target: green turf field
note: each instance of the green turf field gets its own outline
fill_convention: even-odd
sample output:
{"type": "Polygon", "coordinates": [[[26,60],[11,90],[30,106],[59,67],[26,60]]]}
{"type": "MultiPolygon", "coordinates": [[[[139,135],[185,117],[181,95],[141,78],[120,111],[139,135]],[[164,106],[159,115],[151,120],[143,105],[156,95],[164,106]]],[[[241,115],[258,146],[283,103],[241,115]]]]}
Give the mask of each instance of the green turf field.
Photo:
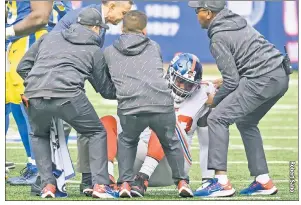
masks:
{"type": "MultiPolygon", "coordinates": [[[[295,166],[295,191],[290,194],[289,183],[289,161],[297,162],[298,158],[298,74],[296,71],[291,77],[290,88],[286,94],[277,104],[264,118],[259,125],[263,138],[266,156],[269,164],[270,175],[273,179],[279,191],[277,195],[271,196],[259,196],[247,197],[239,196],[238,192],[247,186],[253,180],[249,175],[248,168],[242,142],[240,138],[239,133],[235,126],[230,126],[230,141],[228,159],[228,169],[231,182],[237,192],[235,196],[230,198],[208,199],[193,198],[183,200],[298,200],[298,162],[295,166]]],[[[9,173],[10,177],[18,175],[20,170],[25,166],[26,160],[25,152],[21,143],[6,143],[6,160],[17,163],[16,168],[9,173]]],[[[177,195],[177,191],[173,185],[169,187],[155,188],[149,188],[143,200],[182,200],[177,195]]],[[[87,93],[98,113],[100,117],[107,114],[116,114],[116,105],[110,105],[94,92],[91,86],[87,85],[87,93]]],[[[31,197],[29,193],[30,187],[6,185],[6,200],[42,200],[38,197],[31,197]]],[[[193,140],[192,149],[193,164],[190,173],[191,186],[194,190],[199,187],[201,178],[198,160],[198,144],[197,137],[193,140]]],[[[70,196],[65,199],[54,199],[57,200],[96,200],[94,199],[85,197],[79,194],[79,188],[80,174],[77,174],[68,185],[67,190],[70,196]]],[[[205,80],[206,76],[215,77],[219,77],[219,73],[214,66],[205,66],[203,78],[205,80]]],[[[71,155],[74,163],[76,163],[76,144],[69,144],[71,155]]],[[[17,134],[16,126],[11,116],[11,124],[9,134],[17,134]]],[[[117,166],[115,166],[115,172],[117,177],[117,166]]],[[[142,200],[140,198],[132,200],[142,200]]]]}

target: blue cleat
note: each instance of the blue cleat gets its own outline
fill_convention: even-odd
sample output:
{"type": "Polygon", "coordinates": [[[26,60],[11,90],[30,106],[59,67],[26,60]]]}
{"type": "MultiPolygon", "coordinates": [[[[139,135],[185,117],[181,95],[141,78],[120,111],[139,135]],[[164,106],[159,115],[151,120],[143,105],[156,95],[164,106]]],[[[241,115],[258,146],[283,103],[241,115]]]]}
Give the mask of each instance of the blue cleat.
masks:
{"type": "Polygon", "coordinates": [[[258,182],[255,180],[250,184],[248,188],[244,189],[239,193],[242,195],[273,195],[277,193],[278,191],[276,187],[273,183],[272,180],[268,180],[270,181],[265,184],[262,184],[258,182]]]}
{"type": "Polygon", "coordinates": [[[197,189],[194,193],[194,196],[203,197],[229,197],[234,195],[235,194],[235,190],[230,183],[229,179],[228,182],[228,183],[224,185],[223,185],[219,183],[217,178],[212,178],[214,179],[211,179],[204,181],[201,187],[197,189]]]}
{"type": "Polygon", "coordinates": [[[37,168],[36,166],[31,164],[32,163],[27,163],[27,166],[20,172],[21,176],[17,177],[10,178],[8,179],[8,183],[11,185],[30,185],[34,184],[37,178],[38,172],[37,168]]]}

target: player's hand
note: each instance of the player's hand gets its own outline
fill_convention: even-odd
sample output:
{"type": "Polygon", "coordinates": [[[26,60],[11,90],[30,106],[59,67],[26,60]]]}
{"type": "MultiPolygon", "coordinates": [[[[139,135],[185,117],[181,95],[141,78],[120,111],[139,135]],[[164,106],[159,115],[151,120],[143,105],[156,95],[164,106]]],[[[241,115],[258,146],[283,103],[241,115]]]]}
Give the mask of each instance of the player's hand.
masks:
{"type": "Polygon", "coordinates": [[[214,84],[215,88],[218,88],[216,89],[220,88],[220,87],[223,83],[223,78],[218,78],[220,79],[213,80],[212,83],[214,84]]]}
{"type": "Polygon", "coordinates": [[[213,99],[215,95],[215,93],[207,93],[208,98],[206,102],[206,103],[208,106],[212,106],[213,104],[213,99]]]}

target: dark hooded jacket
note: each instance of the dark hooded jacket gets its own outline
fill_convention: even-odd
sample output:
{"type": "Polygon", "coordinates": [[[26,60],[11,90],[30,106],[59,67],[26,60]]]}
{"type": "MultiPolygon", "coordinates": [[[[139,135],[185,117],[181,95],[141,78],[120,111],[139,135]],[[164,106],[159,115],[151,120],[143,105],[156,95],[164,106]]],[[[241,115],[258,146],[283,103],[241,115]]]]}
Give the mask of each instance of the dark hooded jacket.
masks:
{"type": "Polygon", "coordinates": [[[76,96],[80,92],[84,92],[84,88],[85,80],[89,80],[97,92],[98,92],[105,98],[112,99],[116,99],[116,90],[109,76],[103,54],[100,49],[101,41],[101,37],[89,29],[79,24],[73,24],[70,28],[59,32],[52,32],[43,36],[32,46],[19,63],[17,71],[24,80],[25,92],[25,96],[29,98],[47,97],[62,98],[76,96]]]}
{"type": "Polygon", "coordinates": [[[244,77],[251,78],[257,78],[278,68],[281,64],[283,60],[283,55],[276,49],[274,45],[269,42],[256,30],[252,26],[248,25],[245,19],[225,8],[217,14],[217,15],[210,24],[208,30],[208,35],[211,40],[210,43],[210,49],[213,56],[222,75],[224,82],[222,86],[216,94],[214,98],[214,104],[216,105],[224,98],[233,91],[235,90],[239,83],[240,78],[244,77]]]}
{"type": "Polygon", "coordinates": [[[143,113],[166,113],[174,111],[173,104],[173,99],[171,95],[171,91],[168,87],[168,82],[163,77],[164,74],[163,69],[163,63],[159,45],[145,36],[141,34],[127,33],[129,34],[123,34],[115,41],[113,45],[105,49],[104,53],[106,61],[108,65],[110,74],[116,87],[116,94],[118,102],[118,111],[122,114],[127,115],[143,113]]]}

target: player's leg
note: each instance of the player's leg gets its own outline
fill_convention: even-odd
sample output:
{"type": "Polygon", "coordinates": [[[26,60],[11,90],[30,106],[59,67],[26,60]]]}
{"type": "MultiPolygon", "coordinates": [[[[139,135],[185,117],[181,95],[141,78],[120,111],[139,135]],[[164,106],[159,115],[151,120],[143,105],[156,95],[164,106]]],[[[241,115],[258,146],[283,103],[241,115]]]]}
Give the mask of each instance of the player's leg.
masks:
{"type": "Polygon", "coordinates": [[[6,103],[5,106],[5,134],[6,136],[9,126],[9,115],[11,112],[11,103],[6,103]]]}
{"type": "Polygon", "coordinates": [[[176,125],[176,121],[175,112],[170,113],[154,114],[149,116],[150,122],[150,127],[157,135],[161,144],[170,166],[172,170],[172,178],[174,179],[174,183],[178,186],[178,190],[181,197],[192,197],[193,194],[188,184],[189,180],[187,174],[184,170],[184,163],[185,165],[183,150],[179,138],[175,135],[176,125]]]}
{"type": "MultiPolygon", "coordinates": [[[[29,44],[29,36],[20,39],[12,43],[8,50],[8,56],[9,68],[6,73],[6,102],[17,105],[16,107],[16,111],[12,112],[17,116],[15,119],[19,128],[20,125],[19,131],[21,136],[22,142],[25,142],[24,146],[26,149],[27,156],[31,155],[27,145],[28,145],[28,131],[26,127],[26,123],[24,123],[24,117],[22,117],[22,112],[18,106],[21,102],[21,95],[24,91],[23,81],[21,77],[17,74],[16,70],[20,60],[24,55],[26,51],[29,44]],[[17,117],[20,116],[20,119],[17,117]]],[[[23,183],[25,178],[30,172],[31,164],[28,163],[26,167],[21,171],[21,176],[8,179],[9,183],[16,180],[22,179],[23,183]]]]}
{"type": "Polygon", "coordinates": [[[28,120],[27,115],[26,118],[23,114],[20,104],[11,104],[12,112],[14,118],[16,122],[21,139],[23,143],[23,145],[25,149],[28,160],[28,163],[31,163],[31,152],[29,142],[29,133],[27,124],[26,120],[28,120]]]}
{"type": "Polygon", "coordinates": [[[35,160],[32,160],[32,153],[30,143],[29,131],[28,128],[29,126],[27,114],[23,112],[20,104],[13,104],[12,102],[11,106],[13,115],[17,125],[26,153],[28,160],[26,167],[26,170],[21,177],[8,180],[11,185],[29,185],[33,184],[36,180],[38,172],[36,165],[35,160]]]}
{"type": "Polygon", "coordinates": [[[113,116],[109,115],[101,118],[100,119],[107,133],[107,139],[108,157],[108,170],[112,183],[116,183],[115,179],[114,178],[114,159],[116,158],[117,152],[117,134],[118,136],[117,129],[117,122],[115,118],[113,116]]]}
{"type": "MultiPolygon", "coordinates": [[[[162,147],[155,133],[151,132],[150,138],[148,143],[147,154],[141,167],[138,173],[135,177],[135,181],[132,185],[132,188],[131,193],[133,197],[143,197],[148,185],[149,178],[150,178],[161,160],[163,159],[165,155],[162,147]]],[[[138,156],[138,151],[137,154],[138,156]]]]}
{"type": "MultiPolygon", "coordinates": [[[[11,105],[12,104],[9,103],[5,104],[5,135],[6,135],[8,130],[9,124],[9,115],[11,111],[11,105]]],[[[10,170],[8,169],[13,169],[15,168],[15,164],[12,162],[10,162],[6,161],[5,164],[6,169],[6,173],[10,170]]],[[[9,176],[6,176],[6,180],[8,177],[9,176]]]]}
{"type": "MultiPolygon", "coordinates": [[[[214,178],[214,170],[208,170],[208,166],[207,168],[208,162],[208,154],[209,140],[208,129],[207,125],[201,124],[198,123],[197,133],[198,137],[199,149],[199,158],[201,173],[202,178],[202,182],[201,186],[195,191],[201,190],[207,187],[210,183],[210,179],[214,178]]],[[[208,119],[204,120],[207,121],[207,120],[208,119]]]]}

